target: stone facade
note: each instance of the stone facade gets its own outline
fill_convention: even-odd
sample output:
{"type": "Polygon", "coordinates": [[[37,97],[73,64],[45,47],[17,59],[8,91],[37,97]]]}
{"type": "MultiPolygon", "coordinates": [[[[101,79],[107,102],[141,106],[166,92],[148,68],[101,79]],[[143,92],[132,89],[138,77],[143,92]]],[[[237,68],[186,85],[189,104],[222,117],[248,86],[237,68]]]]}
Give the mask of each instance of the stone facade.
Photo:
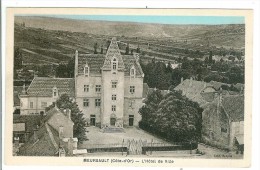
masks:
{"type": "Polygon", "coordinates": [[[138,123],[141,118],[138,112],[139,108],[142,106],[143,90],[143,79],[144,75],[140,66],[138,56],[132,55],[121,55],[116,40],[112,39],[111,43],[107,51],[106,55],[94,54],[79,54],[76,51],[75,62],[75,73],[76,101],[80,109],[82,110],[90,125],[101,126],[99,127],[112,126],[124,127],[129,126],[138,126],[138,123]]]}
{"type": "Polygon", "coordinates": [[[143,81],[144,75],[139,62],[139,58],[138,54],[128,55],[121,55],[116,39],[112,39],[111,43],[105,55],[101,54],[79,54],[76,50],[75,57],[75,78],[51,78],[35,77],[28,89],[23,91],[19,96],[20,97],[21,115],[38,114],[45,113],[45,108],[55,102],[60,95],[66,93],[77,102],[78,105],[90,125],[101,127],[112,126],[124,127],[129,126],[138,126],[141,117],[137,110],[142,106],[143,92],[143,81]]]}

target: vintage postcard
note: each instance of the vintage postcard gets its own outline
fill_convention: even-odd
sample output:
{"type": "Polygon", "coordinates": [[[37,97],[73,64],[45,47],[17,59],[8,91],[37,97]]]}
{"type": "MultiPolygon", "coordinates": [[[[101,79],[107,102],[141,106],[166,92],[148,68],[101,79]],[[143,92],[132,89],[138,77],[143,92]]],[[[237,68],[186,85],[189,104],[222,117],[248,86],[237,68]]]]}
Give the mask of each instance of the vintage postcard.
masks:
{"type": "Polygon", "coordinates": [[[6,71],[5,154],[5,164],[10,165],[55,165],[140,166],[247,167],[251,165],[251,123],[252,67],[252,37],[253,19],[251,10],[203,9],[133,9],[71,8],[7,8],[6,71]]]}

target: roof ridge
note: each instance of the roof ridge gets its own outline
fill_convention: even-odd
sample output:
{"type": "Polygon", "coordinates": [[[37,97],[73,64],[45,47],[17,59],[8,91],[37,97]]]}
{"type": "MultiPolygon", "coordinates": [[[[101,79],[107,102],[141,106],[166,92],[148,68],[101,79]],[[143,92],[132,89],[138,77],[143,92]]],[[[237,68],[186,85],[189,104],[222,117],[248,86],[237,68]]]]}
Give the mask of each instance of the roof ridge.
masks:
{"type": "Polygon", "coordinates": [[[48,124],[46,122],[45,125],[47,131],[52,143],[54,146],[57,151],[59,149],[58,144],[57,144],[51,131],[48,124]]]}

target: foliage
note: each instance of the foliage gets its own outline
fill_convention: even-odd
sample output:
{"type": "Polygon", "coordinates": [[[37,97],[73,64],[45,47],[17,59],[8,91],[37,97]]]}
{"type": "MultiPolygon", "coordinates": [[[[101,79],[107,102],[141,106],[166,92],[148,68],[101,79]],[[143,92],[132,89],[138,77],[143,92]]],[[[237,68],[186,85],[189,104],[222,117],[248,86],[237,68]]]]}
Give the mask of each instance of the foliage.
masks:
{"type": "Polygon", "coordinates": [[[74,77],[74,73],[75,61],[75,57],[74,57],[67,63],[69,64],[59,64],[59,66],[55,69],[55,73],[56,77],[65,78],[70,78],[74,77]]]}
{"type": "Polygon", "coordinates": [[[161,95],[159,89],[148,95],[147,100],[144,105],[139,111],[142,116],[142,119],[140,123],[140,127],[150,132],[174,142],[179,142],[195,140],[199,140],[201,131],[201,116],[202,110],[197,103],[190,101],[186,97],[182,96],[180,92],[172,91],[165,95],[164,97],[161,95]]]}
{"type": "Polygon", "coordinates": [[[23,68],[22,67],[22,54],[20,50],[20,48],[15,48],[14,53],[14,70],[19,69],[23,68]]]}
{"type": "Polygon", "coordinates": [[[80,143],[86,140],[87,140],[86,133],[87,120],[83,117],[83,113],[79,110],[78,106],[75,101],[74,101],[66,94],[64,94],[60,96],[60,97],[55,103],[46,108],[46,112],[52,108],[56,106],[61,109],[70,109],[71,111],[71,119],[74,123],[73,132],[74,137],[77,137],[80,143]]]}

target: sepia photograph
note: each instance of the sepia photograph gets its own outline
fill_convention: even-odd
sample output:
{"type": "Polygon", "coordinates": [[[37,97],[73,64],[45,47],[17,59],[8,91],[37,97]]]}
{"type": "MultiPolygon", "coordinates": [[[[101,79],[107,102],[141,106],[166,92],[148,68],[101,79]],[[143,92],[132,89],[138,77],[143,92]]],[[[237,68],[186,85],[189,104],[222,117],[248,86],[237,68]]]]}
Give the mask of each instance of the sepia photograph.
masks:
{"type": "MultiPolygon", "coordinates": [[[[147,164],[160,163],[161,157],[164,164],[172,164],[174,159],[211,160],[235,160],[239,161],[250,160],[250,144],[251,118],[250,105],[246,107],[246,103],[251,101],[251,71],[247,71],[246,63],[251,63],[251,34],[245,34],[251,31],[250,12],[245,10],[239,15],[206,15],[197,11],[192,15],[168,13],[168,15],[133,13],[111,14],[103,13],[53,13],[49,12],[41,13],[35,11],[16,13],[13,8],[11,23],[12,50],[9,56],[13,61],[9,68],[10,72],[8,79],[12,105],[8,114],[11,126],[7,130],[10,136],[12,149],[11,158],[56,157],[77,157],[83,162],[90,162],[94,163],[107,162],[126,163],[130,161],[147,164]]],[[[87,11],[92,9],[80,9],[87,11]]]]}

